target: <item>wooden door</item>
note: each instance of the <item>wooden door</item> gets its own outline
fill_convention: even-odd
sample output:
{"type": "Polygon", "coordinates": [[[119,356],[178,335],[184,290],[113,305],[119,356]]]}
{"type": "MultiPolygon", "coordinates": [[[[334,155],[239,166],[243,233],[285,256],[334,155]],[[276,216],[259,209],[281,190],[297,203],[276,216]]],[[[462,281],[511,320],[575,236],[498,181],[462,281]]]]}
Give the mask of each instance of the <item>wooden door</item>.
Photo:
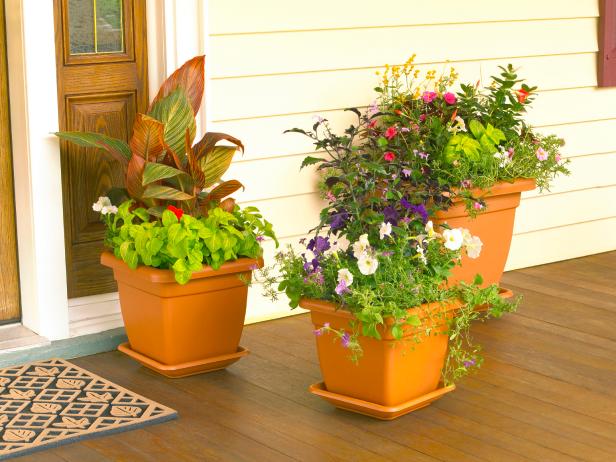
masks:
{"type": "Polygon", "coordinates": [[[6,53],[5,11],[4,0],[0,0],[0,229],[2,233],[2,239],[0,239],[0,324],[19,320],[20,314],[19,286],[15,218],[12,159],[10,132],[7,61],[6,53]]]}
{"type": "MultiPolygon", "coordinates": [[[[145,0],[54,0],[60,129],[66,131],[91,131],[129,140],[136,111],[145,112],[148,104],[145,0]]],[[[92,204],[114,186],[123,186],[123,172],[116,162],[108,158],[100,151],[62,142],[61,149],[68,292],[70,298],[115,291],[116,287],[110,270],[100,265],[99,259],[103,246],[104,228],[99,219],[99,214],[92,210],[92,204]]]]}

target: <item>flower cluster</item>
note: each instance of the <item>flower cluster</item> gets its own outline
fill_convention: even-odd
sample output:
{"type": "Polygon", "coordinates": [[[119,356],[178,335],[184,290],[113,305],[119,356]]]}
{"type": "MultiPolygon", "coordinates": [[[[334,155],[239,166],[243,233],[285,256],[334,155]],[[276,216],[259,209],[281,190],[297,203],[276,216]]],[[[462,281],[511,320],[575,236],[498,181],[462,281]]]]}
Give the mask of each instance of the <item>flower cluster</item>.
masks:
{"type": "Polygon", "coordinates": [[[535,132],[525,122],[522,116],[536,95],[536,87],[530,87],[518,78],[516,71],[512,66],[502,67],[499,75],[493,76],[489,85],[483,89],[479,84],[460,84],[457,94],[453,90],[458,76],[453,68],[439,76],[433,71],[428,71],[423,78],[411,59],[403,66],[387,66],[377,89],[378,98],[365,117],[364,144],[375,139],[382,153],[384,164],[395,163],[409,171],[422,172],[425,183],[434,182],[449,190],[451,199],[458,197],[464,200],[470,212],[475,213],[483,209],[480,199],[473,196],[476,188],[486,189],[501,181],[512,181],[518,178],[534,178],[541,189],[547,188],[555,175],[569,173],[559,151],[564,142],[554,136],[544,136],[535,132]]]}
{"type": "Polygon", "coordinates": [[[103,196],[98,198],[98,201],[92,205],[92,209],[97,212],[101,213],[103,215],[111,214],[115,214],[118,212],[118,208],[112,204],[110,198],[105,196],[103,196]]]}

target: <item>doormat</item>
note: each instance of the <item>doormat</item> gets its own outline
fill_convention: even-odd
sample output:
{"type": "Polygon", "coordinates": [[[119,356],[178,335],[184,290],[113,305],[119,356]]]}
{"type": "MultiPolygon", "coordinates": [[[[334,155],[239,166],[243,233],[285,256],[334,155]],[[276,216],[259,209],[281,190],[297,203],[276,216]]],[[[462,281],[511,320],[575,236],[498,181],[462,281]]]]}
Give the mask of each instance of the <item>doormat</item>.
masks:
{"type": "Polygon", "coordinates": [[[20,366],[0,369],[0,460],[88,438],[116,433],[176,418],[176,411],[126,389],[62,359],[52,359],[28,363],[20,366]]]}

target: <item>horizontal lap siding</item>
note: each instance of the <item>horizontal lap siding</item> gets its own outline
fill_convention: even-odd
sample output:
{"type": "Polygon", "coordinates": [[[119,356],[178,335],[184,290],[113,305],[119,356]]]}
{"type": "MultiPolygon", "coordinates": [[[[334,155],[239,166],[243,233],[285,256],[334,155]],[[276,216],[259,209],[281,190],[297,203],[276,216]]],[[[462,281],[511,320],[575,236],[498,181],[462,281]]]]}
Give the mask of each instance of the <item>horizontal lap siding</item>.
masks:
{"type": "MultiPolygon", "coordinates": [[[[276,1],[210,0],[209,21],[208,130],[225,131],[243,139],[247,152],[233,163],[229,175],[241,179],[247,188],[237,196],[241,203],[255,205],[274,223],[283,242],[292,244],[318,222],[319,202],[317,179],[313,172],[298,170],[304,155],[312,151],[310,140],[295,134],[282,135],[286,128],[310,126],[315,113],[327,117],[338,131],[355,118],[343,108],[368,105],[374,98],[375,72],[385,64],[403,63],[412,52],[421,68],[441,68],[451,62],[466,81],[486,80],[500,65],[512,62],[529,81],[541,90],[527,119],[541,131],[565,137],[567,143],[562,153],[571,160],[572,177],[557,178],[550,191],[525,193],[517,217],[508,268],[511,269],[615,249],[616,245],[604,236],[616,234],[616,99],[616,89],[597,89],[597,0],[519,0],[513,8],[492,0],[475,0],[472,7],[457,0],[442,0],[428,4],[417,0],[388,0],[375,9],[373,2],[316,0],[300,7],[297,3],[276,1]]],[[[258,284],[251,291],[249,320],[260,320],[285,314],[284,300],[272,304],[261,297],[258,284]]],[[[270,262],[274,251],[269,242],[265,249],[270,262]]]]}

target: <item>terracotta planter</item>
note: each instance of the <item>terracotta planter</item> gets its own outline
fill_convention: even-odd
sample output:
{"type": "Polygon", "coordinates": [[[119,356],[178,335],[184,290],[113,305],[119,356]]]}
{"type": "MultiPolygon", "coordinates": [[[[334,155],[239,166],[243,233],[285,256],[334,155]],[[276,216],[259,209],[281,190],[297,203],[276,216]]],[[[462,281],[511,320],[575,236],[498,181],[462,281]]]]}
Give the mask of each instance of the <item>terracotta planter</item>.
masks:
{"type": "Polygon", "coordinates": [[[100,263],[113,269],[119,292],[121,308],[129,343],[119,346],[120,350],[157,372],[170,377],[179,377],[223,368],[249,353],[239,343],[244,323],[248,288],[246,283],[251,277],[253,267],[262,265],[262,261],[245,258],[226,263],[217,271],[205,265],[200,272],[195,272],[187,284],[181,285],[176,282],[172,271],[142,266],[133,271],[122,261],[109,252],[103,252],[100,263]]]}
{"type": "MultiPolygon", "coordinates": [[[[412,336],[416,331],[411,328],[405,330],[403,340],[394,340],[388,328],[381,329],[381,340],[363,336],[359,339],[364,354],[356,365],[349,358],[349,351],[327,334],[316,337],[317,348],[323,383],[311,385],[310,391],[329,401],[337,407],[386,420],[390,420],[427,405],[444,394],[453,390],[455,386],[443,387],[440,383],[442,370],[448,346],[448,335],[441,335],[445,327],[444,318],[440,316],[440,325],[434,325],[433,335],[423,338],[419,345],[413,342],[412,336]]],[[[336,304],[318,300],[302,299],[299,306],[310,310],[315,330],[327,323],[333,328],[351,330],[349,323],[354,317],[350,312],[336,309],[336,304]]],[[[446,316],[452,316],[460,304],[455,302],[444,304],[427,304],[413,310],[418,313],[440,310],[446,316]]]]}
{"type": "Polygon", "coordinates": [[[446,223],[452,228],[468,228],[471,234],[479,236],[483,243],[482,251],[478,259],[471,259],[465,256],[462,259],[462,265],[455,268],[449,280],[450,285],[462,281],[471,283],[476,274],[482,274],[484,281],[484,286],[500,282],[506,263],[512,238],[516,209],[520,203],[521,192],[534,189],[536,184],[534,179],[519,179],[512,183],[502,182],[496,184],[488,191],[479,190],[476,194],[484,199],[487,206],[485,211],[472,218],[468,214],[462,201],[457,201],[446,211],[438,212],[433,220],[435,225],[446,223]]]}

